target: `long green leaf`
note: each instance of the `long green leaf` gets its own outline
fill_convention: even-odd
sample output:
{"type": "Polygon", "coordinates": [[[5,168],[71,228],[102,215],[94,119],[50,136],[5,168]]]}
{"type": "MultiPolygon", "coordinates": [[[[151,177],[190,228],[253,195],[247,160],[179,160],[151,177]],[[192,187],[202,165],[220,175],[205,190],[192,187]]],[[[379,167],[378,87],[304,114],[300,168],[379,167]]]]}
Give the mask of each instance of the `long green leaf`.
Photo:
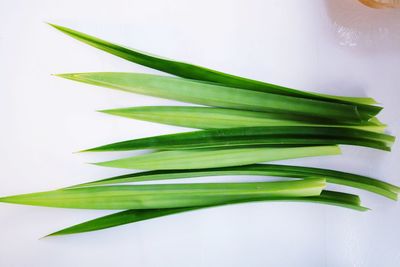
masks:
{"type": "Polygon", "coordinates": [[[104,162],[96,163],[96,165],[109,167],[130,169],[151,170],[184,169],[196,169],[247,165],[262,162],[274,161],[288,159],[328,155],[335,155],[340,154],[340,149],[336,146],[309,146],[305,147],[294,147],[272,148],[248,148],[226,149],[211,150],[203,149],[197,150],[165,151],[157,152],[131,157],[104,162]]]}
{"type": "Polygon", "coordinates": [[[188,106],[143,106],[141,107],[135,107],[101,110],[100,112],[113,115],[140,120],[166,124],[185,127],[202,129],[225,128],[243,127],[266,126],[309,126],[332,127],[339,127],[350,128],[383,133],[387,125],[377,125],[372,122],[366,122],[359,125],[346,125],[324,124],[320,121],[287,114],[259,112],[221,108],[188,106]]]}
{"type": "Polygon", "coordinates": [[[191,79],[218,83],[229,86],[234,87],[264,92],[291,96],[330,101],[346,103],[365,104],[376,104],[375,100],[371,98],[334,96],[301,91],[259,81],[249,79],[232,75],[195,65],[163,58],[108,42],[92,36],[73,30],[69,28],[53,24],[48,24],[62,32],[76,39],[94,47],[132,62],[178,76],[191,79]]]}
{"type": "Polygon", "coordinates": [[[109,72],[104,72],[100,73],[81,73],[59,74],[57,76],[89,84],[135,93],[170,99],[204,105],[228,108],[267,112],[284,113],[306,116],[330,120],[358,123],[363,121],[367,121],[377,114],[379,110],[375,112],[365,112],[354,105],[328,102],[267,93],[258,92],[205,83],[192,80],[148,74],[109,72]]]}
{"type": "MultiPolygon", "coordinates": [[[[75,225],[47,235],[47,236],[56,236],[81,233],[100,230],[123,225],[159,217],[205,208],[214,207],[216,206],[205,206],[203,207],[175,208],[167,209],[128,210],[108,215],[75,225]]],[[[338,206],[352,209],[360,211],[365,211],[369,209],[361,206],[360,205],[358,196],[349,194],[323,190],[320,196],[307,197],[289,198],[261,199],[250,202],[263,201],[280,201],[303,202],[307,202],[338,206]]],[[[217,205],[220,206],[234,204],[247,203],[251,201],[240,201],[217,205]]]]}
{"type": "Polygon", "coordinates": [[[0,198],[0,202],[41,206],[69,208],[92,209],[148,209],[169,208],[203,206],[220,204],[232,201],[249,200],[261,198],[316,196],[320,194],[322,189],[326,186],[325,179],[316,178],[304,180],[277,182],[241,183],[221,183],[171,184],[129,185],[92,187],[60,190],[27,194],[0,198]]]}
{"type": "Polygon", "coordinates": [[[338,171],[326,169],[297,166],[266,164],[256,164],[252,165],[233,167],[217,168],[194,170],[162,170],[142,172],[123,175],[73,186],[72,188],[115,184],[124,183],[148,181],[163,180],[186,178],[192,178],[206,176],[241,175],[271,176],[291,178],[299,178],[306,179],[314,177],[322,177],[326,179],[328,183],[338,184],[361,189],[381,195],[391,199],[396,200],[400,191],[400,187],[369,177],[338,171]]]}
{"type": "Polygon", "coordinates": [[[161,149],[174,150],[183,149],[206,148],[242,146],[253,146],[302,145],[329,145],[342,144],[362,146],[390,151],[390,148],[396,138],[389,135],[354,129],[338,127],[298,126],[285,126],[263,127],[259,127],[246,127],[215,129],[163,135],[119,142],[105,145],[85,150],[86,152],[121,151],[126,151],[140,149],[161,149]]]}

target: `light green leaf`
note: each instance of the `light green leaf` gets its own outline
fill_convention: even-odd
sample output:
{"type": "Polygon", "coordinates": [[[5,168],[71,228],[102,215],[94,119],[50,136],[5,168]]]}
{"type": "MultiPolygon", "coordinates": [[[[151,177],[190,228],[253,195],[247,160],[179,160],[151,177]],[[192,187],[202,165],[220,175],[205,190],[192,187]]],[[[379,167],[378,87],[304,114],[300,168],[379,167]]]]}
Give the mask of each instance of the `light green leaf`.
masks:
{"type": "Polygon", "coordinates": [[[130,169],[151,170],[184,169],[192,169],[209,168],[233,166],[238,166],[271,161],[307,157],[329,155],[335,155],[340,154],[340,149],[336,146],[308,146],[304,147],[263,148],[247,148],[227,149],[211,150],[201,149],[197,150],[165,151],[157,152],[131,157],[104,162],[96,163],[96,165],[109,167],[130,169]]]}
{"type": "Polygon", "coordinates": [[[147,74],[110,72],[101,72],[99,73],[81,73],[59,74],[57,76],[94,85],[135,93],[204,105],[228,108],[267,112],[284,113],[292,114],[342,122],[359,123],[363,121],[367,121],[377,114],[379,110],[372,112],[363,110],[354,105],[321,101],[246,90],[217,85],[185,79],[179,78],[147,74]]]}
{"type": "Polygon", "coordinates": [[[40,206],[87,209],[147,209],[170,208],[214,205],[232,201],[249,200],[261,198],[315,196],[320,194],[322,189],[325,188],[325,179],[317,179],[312,179],[292,181],[276,182],[242,183],[219,183],[177,184],[126,185],[114,186],[105,186],[81,188],[51,191],[19,195],[0,198],[0,202],[40,206]]]}
{"type": "Polygon", "coordinates": [[[265,126],[309,126],[332,127],[338,127],[351,128],[369,131],[379,132],[383,133],[387,125],[377,125],[372,122],[366,122],[359,125],[348,125],[326,124],[322,121],[314,120],[304,117],[293,115],[278,113],[273,113],[239,110],[222,108],[187,106],[144,106],[140,107],[134,107],[103,110],[99,111],[104,113],[140,120],[173,125],[178,126],[203,129],[244,127],[265,126]]]}

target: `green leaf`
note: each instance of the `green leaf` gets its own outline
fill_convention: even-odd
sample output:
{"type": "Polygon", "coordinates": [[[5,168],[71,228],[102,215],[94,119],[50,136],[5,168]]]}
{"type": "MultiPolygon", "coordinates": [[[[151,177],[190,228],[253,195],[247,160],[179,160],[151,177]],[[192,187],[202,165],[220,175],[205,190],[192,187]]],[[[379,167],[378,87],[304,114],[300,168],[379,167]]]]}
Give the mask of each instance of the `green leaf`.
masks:
{"type": "Polygon", "coordinates": [[[143,106],[141,107],[134,107],[103,110],[99,111],[104,113],[135,119],[184,127],[204,129],[241,127],[268,126],[296,126],[300,125],[305,126],[340,127],[351,128],[369,131],[380,132],[384,132],[386,125],[377,125],[373,122],[366,122],[359,125],[346,125],[324,124],[324,121],[314,120],[300,116],[278,113],[271,113],[250,111],[208,107],[184,106],[143,106]]]}
{"type": "Polygon", "coordinates": [[[365,190],[371,192],[381,195],[390,199],[396,200],[400,191],[400,187],[369,177],[338,171],[326,169],[297,166],[266,164],[256,164],[252,165],[233,167],[216,168],[193,170],[161,170],[133,173],[100,180],[73,186],[72,188],[115,184],[124,183],[161,180],[165,180],[185,178],[192,178],[206,176],[240,175],[271,176],[290,178],[299,178],[306,179],[314,177],[322,177],[326,179],[328,183],[339,184],[365,190]]]}
{"type": "Polygon", "coordinates": [[[371,98],[357,97],[348,97],[327,95],[302,91],[267,83],[236,76],[195,65],[163,58],[136,50],[108,42],[92,36],[73,30],[69,28],[53,24],[48,24],[53,27],[70,36],[80,41],[99,49],[132,62],[139,64],[181,77],[203,81],[213,82],[232,87],[240,88],[264,92],[291,96],[335,102],[359,104],[376,104],[375,100],[371,98]]]}
{"type": "Polygon", "coordinates": [[[387,126],[387,125],[383,123],[378,119],[375,117],[373,118],[372,118],[367,122],[373,125],[380,126],[387,126]]]}
{"type": "Polygon", "coordinates": [[[356,106],[348,104],[334,103],[274,94],[251,91],[206,83],[192,80],[148,74],[108,72],[100,73],[81,73],[59,74],[57,76],[89,84],[135,93],[170,99],[204,105],[228,108],[267,112],[285,113],[343,122],[358,123],[362,121],[367,121],[380,112],[365,112],[356,106]]]}
{"type": "Polygon", "coordinates": [[[241,183],[212,183],[182,184],[167,184],[133,185],[105,186],[81,188],[51,191],[19,195],[0,198],[0,202],[40,206],[87,209],[147,209],[170,208],[214,205],[231,201],[248,200],[262,198],[315,196],[320,194],[325,185],[325,179],[316,178],[304,180],[277,182],[241,183]]]}
{"type": "Polygon", "coordinates": [[[96,163],[96,165],[109,167],[130,169],[151,170],[184,169],[196,169],[246,165],[255,163],[314,156],[333,155],[340,154],[340,149],[336,146],[309,146],[305,147],[294,147],[272,148],[248,148],[226,149],[211,150],[203,149],[196,150],[166,151],[157,152],[131,157],[104,162],[96,163]]]}
{"type": "MultiPolygon", "coordinates": [[[[46,236],[56,236],[81,233],[100,230],[123,225],[159,217],[200,209],[218,206],[217,205],[213,206],[194,207],[186,208],[157,209],[137,210],[128,210],[112,214],[69,227],[53,233],[46,236]]],[[[307,197],[289,198],[261,199],[250,202],[263,201],[282,201],[305,202],[324,204],[343,207],[365,212],[368,209],[359,205],[359,196],[349,194],[323,190],[320,196],[307,197]]],[[[251,201],[245,201],[226,203],[218,205],[219,206],[234,204],[247,203],[251,201]]]]}
{"type": "Polygon", "coordinates": [[[286,126],[260,127],[246,127],[214,129],[188,132],[155,136],[119,142],[84,150],[86,152],[125,151],[141,149],[162,149],[173,150],[203,148],[228,148],[234,146],[238,147],[243,146],[271,146],[294,145],[332,145],[341,144],[362,146],[389,151],[395,139],[394,137],[389,135],[354,129],[338,127],[296,126],[286,126]]]}

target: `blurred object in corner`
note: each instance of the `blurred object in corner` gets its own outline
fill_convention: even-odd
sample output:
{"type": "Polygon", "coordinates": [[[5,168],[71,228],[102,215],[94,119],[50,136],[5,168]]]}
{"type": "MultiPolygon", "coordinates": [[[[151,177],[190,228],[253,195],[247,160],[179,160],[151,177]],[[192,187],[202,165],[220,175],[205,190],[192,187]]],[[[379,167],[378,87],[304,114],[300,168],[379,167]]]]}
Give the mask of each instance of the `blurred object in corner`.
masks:
{"type": "Polygon", "coordinates": [[[326,0],[327,15],[331,19],[334,33],[339,45],[359,50],[374,50],[377,52],[387,52],[392,49],[398,49],[400,46],[400,8],[385,8],[388,7],[400,7],[400,0],[361,0],[357,1],[351,0],[326,0]],[[367,6],[372,6],[371,2],[375,8],[370,8],[367,6]],[[377,9],[379,5],[380,9],[377,9]]]}
{"type": "Polygon", "coordinates": [[[358,0],[362,3],[367,6],[374,8],[400,8],[400,0],[358,0]]]}

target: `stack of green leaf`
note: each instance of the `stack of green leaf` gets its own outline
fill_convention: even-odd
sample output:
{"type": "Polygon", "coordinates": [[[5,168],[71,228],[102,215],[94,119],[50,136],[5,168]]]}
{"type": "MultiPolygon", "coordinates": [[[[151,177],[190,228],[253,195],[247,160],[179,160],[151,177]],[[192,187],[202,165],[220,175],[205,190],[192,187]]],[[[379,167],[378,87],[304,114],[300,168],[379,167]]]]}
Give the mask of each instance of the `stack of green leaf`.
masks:
{"type": "Polygon", "coordinates": [[[161,58],[121,46],[61,26],[51,25],[63,33],[92,46],[122,58],[178,77],[133,73],[84,73],[62,74],[57,76],[81,82],[125,91],[197,104],[202,106],[154,106],[121,108],[101,111],[109,114],[160,123],[200,129],[190,132],[156,136],[113,143],[85,150],[94,152],[109,151],[126,151],[151,148],[153,152],[138,156],[123,158],[95,164],[102,166],[146,171],[109,178],[52,191],[20,195],[0,198],[1,202],[69,208],[125,210],[120,212],[76,225],[51,234],[58,235],[92,231],[176,213],[213,206],[259,201],[292,201],[313,202],[344,207],[362,211],[368,209],[360,205],[359,197],[351,194],[325,190],[326,183],[333,183],[365,190],[395,200],[400,190],[397,186],[373,178],[333,170],[296,166],[265,164],[265,162],[296,158],[340,154],[339,144],[361,146],[388,151],[396,138],[384,133],[386,126],[375,117],[382,109],[372,98],[335,96],[306,92],[231,75],[191,64],[161,58]],[[140,184],[120,185],[126,183],[223,175],[250,175],[294,178],[290,181],[236,183],[140,184]]]}

